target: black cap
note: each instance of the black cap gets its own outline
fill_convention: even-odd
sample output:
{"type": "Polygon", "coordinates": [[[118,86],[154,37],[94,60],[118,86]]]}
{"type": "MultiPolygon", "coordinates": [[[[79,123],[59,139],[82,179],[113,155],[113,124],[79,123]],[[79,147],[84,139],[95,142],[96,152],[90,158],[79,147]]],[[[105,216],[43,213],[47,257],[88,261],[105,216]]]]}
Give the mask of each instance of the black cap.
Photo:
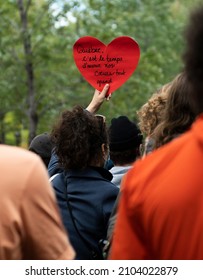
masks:
{"type": "Polygon", "coordinates": [[[143,137],[140,130],[139,129],[136,124],[128,119],[128,117],[124,116],[119,116],[118,118],[114,118],[111,120],[111,124],[109,128],[110,146],[110,150],[113,151],[122,151],[131,149],[136,148],[140,147],[139,146],[142,142],[143,137]]]}
{"type": "Polygon", "coordinates": [[[45,158],[49,158],[51,157],[51,153],[53,148],[53,145],[51,141],[50,136],[48,133],[44,133],[39,135],[38,135],[34,138],[33,139],[30,144],[29,149],[29,150],[34,152],[40,156],[40,157],[45,158]]]}

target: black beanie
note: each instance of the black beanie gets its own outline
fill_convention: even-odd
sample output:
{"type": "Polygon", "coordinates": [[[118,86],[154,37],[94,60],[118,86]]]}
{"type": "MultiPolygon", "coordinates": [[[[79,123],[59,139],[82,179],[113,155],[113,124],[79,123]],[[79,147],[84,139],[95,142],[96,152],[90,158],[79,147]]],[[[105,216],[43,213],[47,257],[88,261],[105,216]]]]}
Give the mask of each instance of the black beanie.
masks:
{"type": "Polygon", "coordinates": [[[38,135],[34,138],[33,139],[30,144],[29,149],[29,150],[34,152],[36,153],[43,158],[49,158],[51,157],[51,153],[53,148],[53,145],[51,141],[50,136],[48,133],[45,133],[38,135]]]}
{"type": "Polygon", "coordinates": [[[110,150],[113,151],[123,151],[135,148],[138,148],[142,141],[143,136],[135,123],[130,121],[127,116],[119,116],[118,118],[114,118],[111,120],[111,124],[109,128],[110,146],[110,150]]]}

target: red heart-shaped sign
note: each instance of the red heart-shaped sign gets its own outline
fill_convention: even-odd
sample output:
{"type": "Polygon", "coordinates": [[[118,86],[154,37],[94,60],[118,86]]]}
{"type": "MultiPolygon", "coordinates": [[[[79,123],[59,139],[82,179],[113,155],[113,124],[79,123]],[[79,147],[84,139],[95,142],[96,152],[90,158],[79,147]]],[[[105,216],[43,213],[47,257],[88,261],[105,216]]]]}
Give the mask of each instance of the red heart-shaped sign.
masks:
{"type": "Polygon", "coordinates": [[[96,89],[100,91],[103,89],[104,85],[108,83],[110,85],[109,92],[110,93],[114,92],[117,89],[130,77],[135,70],[138,64],[140,56],[140,49],[138,43],[130,37],[126,36],[122,36],[115,39],[110,43],[106,46],[100,41],[96,38],[88,36],[85,36],[76,41],[73,47],[73,52],[74,58],[76,65],[84,78],[96,89]]]}

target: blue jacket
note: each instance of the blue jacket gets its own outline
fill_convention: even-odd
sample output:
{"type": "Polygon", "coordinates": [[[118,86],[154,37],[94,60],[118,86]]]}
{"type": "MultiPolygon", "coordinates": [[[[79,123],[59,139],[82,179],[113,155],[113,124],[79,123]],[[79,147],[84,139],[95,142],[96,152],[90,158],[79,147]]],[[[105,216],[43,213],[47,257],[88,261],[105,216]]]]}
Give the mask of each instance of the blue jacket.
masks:
{"type": "Polygon", "coordinates": [[[63,222],[68,233],[70,241],[76,252],[76,259],[92,259],[89,249],[85,243],[78,234],[73,224],[65,196],[65,188],[67,188],[68,199],[72,209],[72,213],[77,227],[80,233],[89,245],[101,258],[101,250],[99,247],[99,241],[106,238],[108,221],[116,199],[119,189],[111,182],[112,176],[110,172],[102,168],[95,168],[91,167],[84,170],[71,170],[66,173],[64,172],[60,173],[53,179],[52,184],[54,188],[58,202],[63,222]]]}
{"type": "Polygon", "coordinates": [[[49,164],[48,165],[48,171],[49,177],[51,177],[57,173],[59,173],[63,171],[64,170],[60,167],[58,158],[54,151],[53,149],[49,164]]]}
{"type": "MultiPolygon", "coordinates": [[[[57,155],[56,155],[54,150],[52,150],[52,153],[49,164],[48,165],[48,171],[49,177],[51,177],[57,173],[59,173],[63,171],[63,169],[64,168],[60,167],[59,161],[57,155]]],[[[114,165],[111,159],[109,158],[106,163],[105,169],[110,170],[114,165]]]]}

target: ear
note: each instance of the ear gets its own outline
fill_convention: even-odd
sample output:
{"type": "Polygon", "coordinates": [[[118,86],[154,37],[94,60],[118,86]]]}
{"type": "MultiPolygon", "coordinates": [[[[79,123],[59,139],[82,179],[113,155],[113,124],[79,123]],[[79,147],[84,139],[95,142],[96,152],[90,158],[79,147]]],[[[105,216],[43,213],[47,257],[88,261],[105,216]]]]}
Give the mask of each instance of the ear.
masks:
{"type": "Polygon", "coordinates": [[[101,147],[103,156],[105,156],[106,153],[105,144],[102,144],[101,147]]]}
{"type": "Polygon", "coordinates": [[[108,146],[107,145],[103,143],[101,146],[103,158],[106,159],[107,158],[108,150],[108,146]]]}

